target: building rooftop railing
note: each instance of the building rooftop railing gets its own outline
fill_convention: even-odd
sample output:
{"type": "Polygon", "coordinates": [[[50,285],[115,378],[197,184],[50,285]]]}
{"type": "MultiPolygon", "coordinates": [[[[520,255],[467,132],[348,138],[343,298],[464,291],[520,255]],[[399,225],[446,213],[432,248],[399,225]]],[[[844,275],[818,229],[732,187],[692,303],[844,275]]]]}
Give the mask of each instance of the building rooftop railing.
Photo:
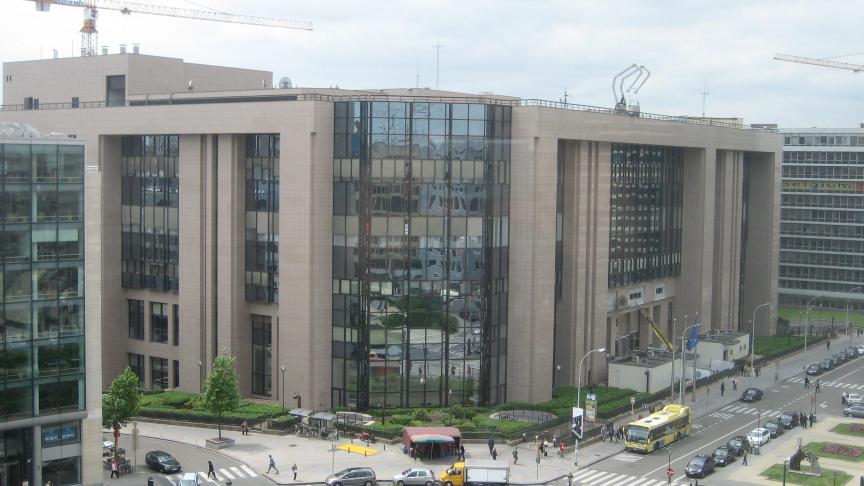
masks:
{"type": "Polygon", "coordinates": [[[473,103],[490,104],[515,107],[537,107],[568,110],[659,121],[772,133],[779,133],[775,127],[754,126],[716,119],[667,115],[586,105],[539,99],[523,99],[503,97],[492,95],[476,95],[460,97],[452,96],[424,96],[363,93],[338,95],[319,93],[286,93],[279,90],[275,90],[270,93],[245,92],[233,94],[223,93],[195,93],[199,96],[190,97],[188,93],[149,95],[145,97],[135,97],[121,105],[109,104],[104,101],[57,103],[42,103],[35,106],[28,106],[23,104],[11,105],[0,105],[0,112],[15,111],[29,111],[67,109],[166,105],[250,102],[301,101],[348,102],[365,101],[394,101],[444,103],[473,103]]]}

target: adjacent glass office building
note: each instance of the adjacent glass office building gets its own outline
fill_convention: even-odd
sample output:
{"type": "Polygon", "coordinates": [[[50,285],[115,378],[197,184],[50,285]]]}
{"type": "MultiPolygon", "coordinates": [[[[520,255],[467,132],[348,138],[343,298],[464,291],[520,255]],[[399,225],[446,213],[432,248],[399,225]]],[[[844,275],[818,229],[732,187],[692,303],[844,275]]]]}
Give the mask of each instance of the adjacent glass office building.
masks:
{"type": "Polygon", "coordinates": [[[847,301],[852,310],[864,310],[864,129],[784,129],[784,149],[782,165],[779,289],[780,305],[803,307],[813,297],[824,296],[814,303],[830,308],[846,309],[847,301]]]}
{"type": "Polygon", "coordinates": [[[0,451],[0,484],[21,484],[24,480],[63,485],[80,483],[80,430],[85,406],[84,349],[84,265],[83,198],[84,148],[82,143],[20,138],[0,140],[0,299],[0,451]],[[27,467],[33,463],[42,465],[40,469],[27,467]]]}
{"type": "Polygon", "coordinates": [[[507,322],[510,156],[510,107],[478,104],[364,101],[335,103],[333,230],[333,405],[363,409],[497,403],[505,400],[507,322]]]}

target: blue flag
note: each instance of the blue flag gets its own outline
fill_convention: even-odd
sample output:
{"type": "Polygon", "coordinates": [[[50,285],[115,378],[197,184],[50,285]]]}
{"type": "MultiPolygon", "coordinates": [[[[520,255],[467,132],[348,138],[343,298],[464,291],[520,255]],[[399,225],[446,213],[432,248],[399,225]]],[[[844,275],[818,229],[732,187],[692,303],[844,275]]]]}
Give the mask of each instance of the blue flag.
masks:
{"type": "Polygon", "coordinates": [[[701,320],[697,316],[694,327],[691,328],[690,335],[687,340],[686,345],[686,349],[689,351],[693,350],[698,344],[699,336],[701,325],[701,320]]]}

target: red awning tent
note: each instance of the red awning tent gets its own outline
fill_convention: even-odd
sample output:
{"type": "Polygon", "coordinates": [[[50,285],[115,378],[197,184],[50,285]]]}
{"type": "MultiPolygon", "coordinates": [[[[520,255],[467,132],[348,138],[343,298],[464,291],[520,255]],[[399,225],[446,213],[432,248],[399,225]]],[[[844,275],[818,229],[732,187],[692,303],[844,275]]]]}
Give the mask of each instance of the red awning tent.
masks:
{"type": "Polygon", "coordinates": [[[403,430],[403,438],[402,443],[408,447],[412,447],[412,444],[458,444],[461,440],[461,433],[459,429],[454,427],[405,427],[403,430]]]}

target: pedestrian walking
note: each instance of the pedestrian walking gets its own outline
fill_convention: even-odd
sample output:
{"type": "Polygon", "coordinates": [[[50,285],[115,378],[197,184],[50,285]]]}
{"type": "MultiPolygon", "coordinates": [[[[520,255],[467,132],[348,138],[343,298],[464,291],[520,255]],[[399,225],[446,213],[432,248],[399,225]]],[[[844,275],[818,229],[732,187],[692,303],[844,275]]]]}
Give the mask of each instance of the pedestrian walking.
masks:
{"type": "Polygon", "coordinates": [[[608,434],[608,438],[610,443],[612,443],[614,438],[614,434],[615,428],[614,423],[609,425],[608,434]]]}
{"type": "Polygon", "coordinates": [[[826,350],[829,350],[830,352],[830,340],[827,340],[826,343],[826,350]]]}
{"type": "Polygon", "coordinates": [[[210,479],[212,474],[212,476],[215,480],[216,476],[214,466],[212,462],[213,461],[208,460],[208,467],[207,478],[210,479]]]}
{"type": "Polygon", "coordinates": [[[743,454],[743,459],[742,464],[743,466],[747,466],[748,464],[748,452],[746,448],[745,447],[743,454]]]}
{"type": "Polygon", "coordinates": [[[608,426],[605,424],[601,427],[600,435],[601,433],[601,442],[606,440],[608,430],[608,426]]]}
{"type": "Polygon", "coordinates": [[[492,452],[492,456],[493,460],[497,460],[497,454],[498,456],[497,449],[493,449],[492,452]]]}
{"type": "Polygon", "coordinates": [[[111,473],[110,478],[120,478],[118,467],[116,460],[112,460],[111,463],[111,473]]]}
{"type": "Polygon", "coordinates": [[[459,450],[460,454],[460,458],[464,463],[465,459],[465,449],[463,444],[460,444],[460,448],[459,450]]]}
{"type": "Polygon", "coordinates": [[[518,452],[517,448],[514,447],[512,451],[513,463],[514,465],[518,463],[518,452]]]}
{"type": "Polygon", "coordinates": [[[711,388],[710,390],[710,385],[707,385],[706,388],[706,399],[710,396],[711,388]]]}
{"type": "Polygon", "coordinates": [[[844,391],[841,395],[841,401],[843,406],[845,406],[847,403],[847,393],[844,391]]]}
{"type": "Polygon", "coordinates": [[[248,435],[248,423],[244,420],[241,424],[241,435],[248,435]]]}
{"type": "Polygon", "coordinates": [[[733,391],[737,391],[737,385],[738,385],[737,381],[738,380],[733,378],[732,382],[733,386],[733,391]]]}
{"type": "Polygon", "coordinates": [[[818,378],[815,383],[815,392],[818,393],[820,392],[820,381],[818,378]]]}
{"type": "Polygon", "coordinates": [[[272,470],[271,469],[276,471],[276,474],[279,474],[279,470],[276,467],[274,458],[270,454],[269,456],[269,463],[268,468],[266,472],[268,473],[272,470]]]}
{"type": "Polygon", "coordinates": [[[490,436],[488,439],[487,443],[490,454],[492,454],[495,444],[494,437],[490,435],[490,436]]]}
{"type": "Polygon", "coordinates": [[[810,385],[810,382],[809,377],[805,376],[804,381],[804,389],[808,389],[810,385]]]}
{"type": "Polygon", "coordinates": [[[565,453],[565,445],[563,439],[559,444],[559,456],[563,458],[565,453]]]}
{"type": "Polygon", "coordinates": [[[816,419],[815,415],[812,413],[810,413],[809,416],[809,423],[808,425],[811,429],[814,423],[815,423],[816,419]]]}
{"type": "Polygon", "coordinates": [[[761,366],[756,366],[755,369],[755,376],[758,377],[760,376],[761,368],[761,366]]]}
{"type": "Polygon", "coordinates": [[[721,397],[723,397],[725,394],[725,381],[721,381],[720,388],[721,393],[721,397]]]}
{"type": "Polygon", "coordinates": [[[292,466],[293,480],[297,481],[297,476],[298,468],[295,462],[292,466]]]}

